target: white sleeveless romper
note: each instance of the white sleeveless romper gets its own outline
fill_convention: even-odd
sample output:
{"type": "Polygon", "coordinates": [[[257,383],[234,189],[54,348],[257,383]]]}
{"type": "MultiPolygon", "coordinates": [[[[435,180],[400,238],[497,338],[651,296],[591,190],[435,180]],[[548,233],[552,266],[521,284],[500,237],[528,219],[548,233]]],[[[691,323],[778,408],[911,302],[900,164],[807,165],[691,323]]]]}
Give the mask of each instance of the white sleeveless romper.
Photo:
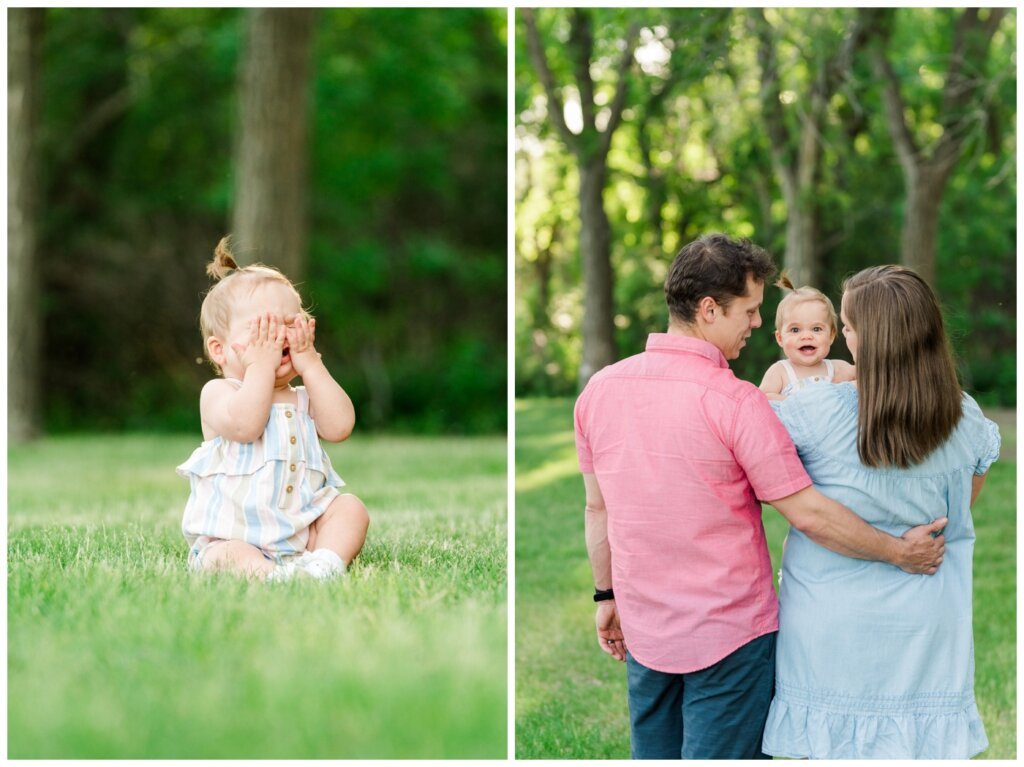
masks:
{"type": "Polygon", "coordinates": [[[782,395],[788,396],[798,389],[808,385],[819,383],[831,383],[834,376],[834,367],[830,359],[823,360],[826,367],[826,374],[823,376],[811,376],[800,379],[796,376],[795,371],[790,361],[787,359],[782,361],[783,367],[787,376],[788,382],[781,392],[782,395]]]}

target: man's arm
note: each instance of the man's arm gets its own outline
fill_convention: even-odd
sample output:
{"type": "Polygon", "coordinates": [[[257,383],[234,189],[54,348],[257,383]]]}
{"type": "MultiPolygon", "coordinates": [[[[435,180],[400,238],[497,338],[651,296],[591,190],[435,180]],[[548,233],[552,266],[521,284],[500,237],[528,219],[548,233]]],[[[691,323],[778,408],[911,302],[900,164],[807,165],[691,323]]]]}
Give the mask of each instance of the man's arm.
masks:
{"type": "MultiPolygon", "coordinates": [[[[612,589],[611,550],[608,540],[607,527],[607,512],[603,496],[594,474],[583,473],[586,496],[585,521],[585,534],[587,550],[596,590],[612,589]]],[[[615,601],[611,599],[598,602],[595,619],[598,643],[603,651],[621,661],[625,660],[626,648],[620,626],[615,601]]]]}
{"type": "Polygon", "coordinates": [[[888,562],[908,572],[918,574],[934,574],[942,561],[944,553],[944,537],[932,534],[941,532],[948,520],[944,517],[925,525],[912,528],[898,539],[870,525],[843,505],[823,495],[812,486],[783,498],[768,501],[795,527],[815,542],[840,554],[853,558],[888,562]]]}

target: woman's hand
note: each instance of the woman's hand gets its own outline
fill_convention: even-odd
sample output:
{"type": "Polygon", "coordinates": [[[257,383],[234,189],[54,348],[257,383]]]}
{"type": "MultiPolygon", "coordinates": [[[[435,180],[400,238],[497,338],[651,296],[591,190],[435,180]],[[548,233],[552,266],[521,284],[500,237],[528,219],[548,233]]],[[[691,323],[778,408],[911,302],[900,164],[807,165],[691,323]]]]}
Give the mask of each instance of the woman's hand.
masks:
{"type": "Polygon", "coordinates": [[[624,661],[627,650],[619,622],[614,600],[606,600],[598,603],[595,619],[598,640],[601,650],[620,661],[624,661]]]}
{"type": "Polygon", "coordinates": [[[239,344],[232,344],[232,348],[238,356],[243,365],[247,369],[253,365],[265,365],[275,370],[281,363],[282,352],[286,338],[286,328],[279,318],[267,312],[252,319],[249,324],[249,338],[246,347],[239,344]]]}
{"type": "Polygon", "coordinates": [[[287,327],[287,338],[291,360],[296,373],[301,377],[308,368],[320,360],[320,356],[314,348],[315,332],[315,320],[303,313],[296,316],[292,324],[287,327]]]}

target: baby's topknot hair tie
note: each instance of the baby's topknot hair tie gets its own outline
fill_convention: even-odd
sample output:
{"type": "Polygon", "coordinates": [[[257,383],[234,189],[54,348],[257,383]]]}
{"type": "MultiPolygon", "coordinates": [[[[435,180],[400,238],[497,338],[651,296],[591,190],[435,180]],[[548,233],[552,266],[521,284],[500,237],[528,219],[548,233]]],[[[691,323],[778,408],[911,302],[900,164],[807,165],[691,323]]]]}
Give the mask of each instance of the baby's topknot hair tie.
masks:
{"type": "Polygon", "coordinates": [[[217,280],[221,280],[233,271],[239,268],[231,252],[229,244],[230,236],[225,236],[218,243],[214,252],[214,259],[206,266],[206,271],[209,276],[217,280]]]}
{"type": "Polygon", "coordinates": [[[796,290],[790,279],[787,272],[784,269],[780,274],[779,278],[775,283],[776,287],[786,290],[796,290]]]}

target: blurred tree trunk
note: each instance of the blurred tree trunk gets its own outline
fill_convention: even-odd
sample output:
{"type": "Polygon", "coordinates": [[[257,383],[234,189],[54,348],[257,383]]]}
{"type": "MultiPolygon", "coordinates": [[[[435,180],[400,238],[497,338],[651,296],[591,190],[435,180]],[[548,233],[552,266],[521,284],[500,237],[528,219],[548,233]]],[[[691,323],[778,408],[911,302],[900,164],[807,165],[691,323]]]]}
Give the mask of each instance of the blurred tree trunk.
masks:
{"type": "Polygon", "coordinates": [[[790,126],[784,113],[774,30],[765,17],[762,9],[753,9],[751,18],[758,45],[758,59],[761,70],[761,98],[762,114],[769,137],[773,165],[781,187],[787,210],[784,265],[794,285],[816,285],[819,276],[816,220],[818,199],[816,187],[819,177],[823,134],[830,100],[849,75],[855,53],[866,41],[865,29],[859,16],[855,18],[845,32],[840,45],[827,56],[823,47],[808,53],[806,65],[814,75],[809,91],[796,97],[799,107],[796,128],[790,126]]]}
{"type": "Polygon", "coordinates": [[[240,74],[240,118],[235,177],[235,200],[232,232],[240,261],[261,261],[279,268],[294,281],[302,281],[305,271],[308,224],[307,215],[307,191],[309,99],[314,8],[258,8],[247,11],[244,50],[240,74]]]}
{"type": "Polygon", "coordinates": [[[942,128],[941,135],[932,146],[920,146],[907,121],[908,107],[901,94],[899,78],[889,61],[885,50],[892,36],[895,9],[860,9],[866,24],[871,26],[876,42],[871,51],[873,64],[882,82],[884,111],[887,126],[903,171],[907,197],[901,233],[901,263],[914,269],[931,284],[935,284],[937,241],[940,206],[947,182],[961,155],[966,141],[983,110],[977,109],[989,80],[984,76],[991,40],[1006,13],[1006,8],[990,8],[983,20],[977,8],[966,8],[955,24],[940,112],[935,119],[942,128]]]}
{"type": "Polygon", "coordinates": [[[43,32],[44,13],[43,9],[11,8],[8,12],[8,378],[8,441],[14,445],[40,435],[40,390],[41,332],[43,321],[40,310],[40,285],[37,246],[37,197],[39,189],[36,143],[38,120],[38,74],[40,45],[43,32]]]}
{"type": "Polygon", "coordinates": [[[579,387],[583,387],[594,373],[615,361],[613,289],[614,277],[611,262],[611,229],[602,198],[607,178],[607,157],[613,134],[621,122],[627,94],[628,74],[632,62],[638,30],[635,24],[627,33],[617,70],[618,80],[604,131],[598,128],[596,122],[595,86],[590,70],[593,48],[592,18],[590,9],[574,9],[570,12],[571,28],[569,43],[575,69],[575,84],[579,92],[583,124],[582,133],[574,134],[566,125],[562,98],[547,59],[533,10],[526,8],[522,10],[530,56],[546,94],[548,118],[576,162],[579,175],[580,252],[584,286],[583,351],[579,374],[579,387]]]}
{"type": "Polygon", "coordinates": [[[607,177],[606,157],[602,152],[580,157],[579,176],[579,204],[580,226],[579,240],[585,296],[583,320],[582,324],[583,352],[579,374],[579,385],[581,390],[593,374],[617,360],[614,339],[614,275],[611,263],[611,227],[604,207],[603,194],[607,177]]]}

